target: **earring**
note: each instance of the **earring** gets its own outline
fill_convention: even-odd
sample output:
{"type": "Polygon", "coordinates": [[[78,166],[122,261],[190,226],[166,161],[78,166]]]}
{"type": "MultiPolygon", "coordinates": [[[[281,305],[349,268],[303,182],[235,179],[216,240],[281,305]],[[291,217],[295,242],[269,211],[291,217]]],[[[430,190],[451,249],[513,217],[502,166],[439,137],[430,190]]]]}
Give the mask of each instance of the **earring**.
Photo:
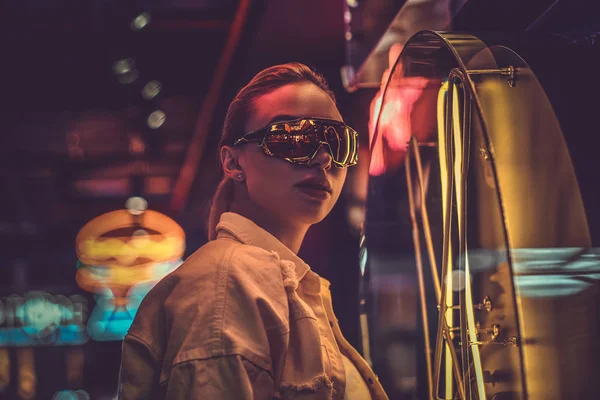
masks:
{"type": "Polygon", "coordinates": [[[245,177],[244,176],[242,173],[239,173],[237,176],[238,179],[241,180],[245,177]]]}

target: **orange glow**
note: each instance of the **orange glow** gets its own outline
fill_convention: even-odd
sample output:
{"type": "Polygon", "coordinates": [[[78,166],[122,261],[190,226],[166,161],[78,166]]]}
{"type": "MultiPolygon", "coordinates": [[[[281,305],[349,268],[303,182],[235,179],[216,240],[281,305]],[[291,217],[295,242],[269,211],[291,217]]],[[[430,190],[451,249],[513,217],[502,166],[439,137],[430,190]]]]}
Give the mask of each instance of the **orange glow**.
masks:
{"type": "Polygon", "coordinates": [[[171,192],[172,184],[172,179],[168,177],[160,176],[156,176],[152,177],[149,177],[144,180],[144,192],[148,194],[159,195],[165,195],[171,192]]]}
{"type": "Polygon", "coordinates": [[[127,266],[145,264],[152,264],[178,260],[183,256],[185,244],[185,235],[182,229],[175,221],[163,214],[149,210],[145,211],[139,222],[135,223],[131,214],[125,209],[104,214],[87,223],[80,231],[76,239],[76,248],[78,257],[82,263],[92,265],[115,266],[127,266]],[[117,232],[124,229],[131,230],[131,234],[125,233],[107,236],[111,232],[117,232]]]}
{"type": "MultiPolygon", "coordinates": [[[[86,291],[95,293],[102,292],[105,288],[109,288],[114,296],[116,301],[127,296],[129,289],[136,284],[144,282],[152,282],[160,280],[164,275],[164,273],[157,273],[156,269],[152,266],[132,267],[106,267],[86,266],[77,270],[76,280],[79,286],[86,291]]],[[[171,269],[175,269],[178,263],[173,263],[171,269]]]]}
{"type": "Polygon", "coordinates": [[[83,255],[83,259],[93,259],[96,263],[104,261],[116,265],[133,265],[140,258],[153,260],[166,260],[179,258],[183,252],[184,243],[182,238],[178,237],[164,237],[161,241],[156,241],[147,236],[141,236],[128,239],[122,238],[112,238],[104,240],[91,239],[83,240],[78,247],[78,251],[83,255]]]}
{"type": "Polygon", "coordinates": [[[131,190],[131,184],[129,178],[114,178],[112,179],[108,178],[106,179],[83,179],[75,181],[74,186],[77,192],[87,196],[120,196],[130,192],[131,190]]]}
{"type": "Polygon", "coordinates": [[[104,214],[90,221],[80,231],[76,239],[76,249],[81,265],[77,272],[76,279],[79,286],[88,291],[98,293],[108,289],[114,294],[117,302],[126,296],[130,288],[141,282],[154,282],[159,280],[178,266],[185,250],[185,235],[183,230],[174,220],[158,212],[147,210],[136,218],[125,209],[104,214]]]}

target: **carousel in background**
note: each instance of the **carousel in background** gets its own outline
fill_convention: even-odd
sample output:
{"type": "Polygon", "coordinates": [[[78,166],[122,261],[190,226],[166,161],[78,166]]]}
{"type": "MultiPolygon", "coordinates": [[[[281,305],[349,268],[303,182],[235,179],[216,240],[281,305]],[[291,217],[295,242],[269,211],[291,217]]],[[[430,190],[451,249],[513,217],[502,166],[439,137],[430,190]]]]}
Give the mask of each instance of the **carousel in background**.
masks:
{"type": "Polygon", "coordinates": [[[553,2],[523,9],[510,33],[485,22],[488,11],[477,0],[443,8],[437,1],[438,18],[408,24],[433,2],[408,0],[360,68],[344,70],[347,90],[378,89],[371,102],[369,128],[368,174],[361,254],[363,354],[370,360],[392,399],[582,399],[595,398],[600,386],[595,378],[600,372],[600,266],[598,202],[595,185],[598,158],[590,144],[596,129],[593,119],[599,82],[592,72],[598,70],[597,26],[587,25],[586,8],[553,2]]]}

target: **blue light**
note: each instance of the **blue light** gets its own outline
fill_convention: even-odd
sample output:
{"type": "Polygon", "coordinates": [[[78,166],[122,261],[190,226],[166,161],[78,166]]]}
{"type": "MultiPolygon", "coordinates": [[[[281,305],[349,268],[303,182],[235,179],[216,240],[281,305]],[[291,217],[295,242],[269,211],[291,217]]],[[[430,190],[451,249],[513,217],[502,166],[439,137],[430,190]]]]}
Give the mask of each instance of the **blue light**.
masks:
{"type": "Polygon", "coordinates": [[[71,390],[62,390],[55,393],[52,400],[90,400],[90,395],[86,391],[82,390],[73,391],[71,390]]]}
{"type": "Polygon", "coordinates": [[[102,341],[122,340],[128,331],[132,323],[139,306],[139,300],[136,306],[131,307],[131,302],[125,306],[119,306],[114,304],[114,297],[99,295],[95,296],[97,304],[92,313],[88,322],[87,329],[88,334],[93,340],[102,341]]]}
{"type": "Polygon", "coordinates": [[[62,296],[53,296],[43,291],[33,291],[21,296],[12,295],[1,302],[3,311],[0,321],[0,346],[8,347],[25,346],[46,346],[79,345],[85,343],[89,338],[85,332],[84,315],[87,305],[85,298],[76,295],[69,298],[62,296]]]}
{"type": "Polygon", "coordinates": [[[127,333],[139,308],[140,304],[146,295],[158,282],[163,277],[167,274],[175,270],[181,263],[181,261],[157,264],[154,268],[154,272],[158,279],[151,281],[147,281],[141,282],[131,287],[125,299],[117,299],[110,290],[107,289],[95,295],[97,304],[92,313],[87,325],[87,330],[88,334],[93,340],[100,341],[115,341],[122,340],[127,333]]]}
{"type": "MultiPolygon", "coordinates": [[[[526,297],[553,297],[574,295],[592,287],[600,282],[600,248],[530,248],[528,249],[511,249],[510,253],[515,290],[518,295],[526,297]]],[[[507,253],[503,250],[496,251],[483,249],[470,250],[468,254],[471,273],[477,273],[495,269],[498,265],[507,262],[507,253]]]]}

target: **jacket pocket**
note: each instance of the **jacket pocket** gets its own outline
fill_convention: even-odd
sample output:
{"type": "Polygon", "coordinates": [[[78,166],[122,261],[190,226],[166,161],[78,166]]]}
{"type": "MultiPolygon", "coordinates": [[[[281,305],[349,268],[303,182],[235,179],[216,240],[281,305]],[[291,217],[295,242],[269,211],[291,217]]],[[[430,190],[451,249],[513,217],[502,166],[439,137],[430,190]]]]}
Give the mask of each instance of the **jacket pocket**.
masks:
{"type": "Polygon", "coordinates": [[[296,383],[282,382],[279,391],[279,399],[284,400],[331,400],[333,397],[333,384],[329,376],[325,374],[321,374],[306,382],[296,383]]]}
{"type": "Polygon", "coordinates": [[[332,369],[330,355],[328,350],[323,342],[319,327],[316,318],[306,316],[290,321],[289,343],[283,373],[279,390],[281,398],[285,400],[298,399],[312,399],[319,400],[332,398],[333,390],[333,384],[331,378],[332,369]]]}

